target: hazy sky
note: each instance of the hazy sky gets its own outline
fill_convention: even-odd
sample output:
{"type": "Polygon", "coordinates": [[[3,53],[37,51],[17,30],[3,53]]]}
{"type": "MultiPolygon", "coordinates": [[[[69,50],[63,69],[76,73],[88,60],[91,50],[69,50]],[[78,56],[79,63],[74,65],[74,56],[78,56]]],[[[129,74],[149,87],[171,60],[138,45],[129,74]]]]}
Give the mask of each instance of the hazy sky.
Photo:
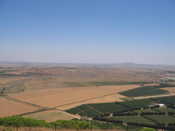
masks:
{"type": "Polygon", "coordinates": [[[70,63],[74,62],[85,63],[112,63],[129,62],[153,64],[175,64],[175,0],[0,0],[0,61],[16,61],[39,62],[47,62],[70,63]]]}

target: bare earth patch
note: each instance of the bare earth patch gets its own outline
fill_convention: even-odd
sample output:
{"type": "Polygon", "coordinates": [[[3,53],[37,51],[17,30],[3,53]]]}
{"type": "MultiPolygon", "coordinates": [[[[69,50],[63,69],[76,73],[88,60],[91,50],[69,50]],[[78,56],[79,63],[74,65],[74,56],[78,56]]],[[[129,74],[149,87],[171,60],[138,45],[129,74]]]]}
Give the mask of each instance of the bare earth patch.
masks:
{"type": "Polygon", "coordinates": [[[107,102],[120,101],[120,99],[124,97],[118,94],[119,92],[130,89],[136,88],[140,85],[122,85],[118,86],[102,86],[94,87],[96,86],[90,87],[75,87],[51,89],[38,90],[32,91],[28,91],[16,94],[11,95],[12,97],[35,104],[47,107],[58,107],[58,108],[63,110],[74,107],[75,106],[87,103],[107,102]]]}
{"type": "Polygon", "coordinates": [[[166,90],[167,91],[171,94],[175,94],[175,86],[174,88],[172,87],[168,87],[166,88],[162,88],[162,90],[166,90]]]}
{"type": "Polygon", "coordinates": [[[70,115],[67,113],[61,111],[55,110],[50,110],[52,111],[47,111],[35,113],[34,114],[26,115],[23,117],[35,118],[33,119],[43,120],[50,121],[48,122],[59,120],[70,120],[74,118],[72,114],[72,117],[70,113],[70,115]]]}
{"type": "Polygon", "coordinates": [[[7,100],[4,98],[0,97],[0,117],[4,117],[8,116],[15,115],[27,112],[31,112],[32,111],[37,110],[37,108],[32,106],[26,105],[21,103],[17,103],[9,100],[7,100]]]}

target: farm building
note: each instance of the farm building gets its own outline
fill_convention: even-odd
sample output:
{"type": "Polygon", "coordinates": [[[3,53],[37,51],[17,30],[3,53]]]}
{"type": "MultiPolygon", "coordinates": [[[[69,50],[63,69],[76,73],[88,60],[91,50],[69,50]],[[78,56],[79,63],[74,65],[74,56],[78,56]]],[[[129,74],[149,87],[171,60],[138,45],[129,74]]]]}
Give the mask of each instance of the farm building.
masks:
{"type": "Polygon", "coordinates": [[[159,108],[163,107],[167,107],[166,106],[165,104],[158,103],[153,104],[149,105],[150,108],[159,107],[159,108]]]}

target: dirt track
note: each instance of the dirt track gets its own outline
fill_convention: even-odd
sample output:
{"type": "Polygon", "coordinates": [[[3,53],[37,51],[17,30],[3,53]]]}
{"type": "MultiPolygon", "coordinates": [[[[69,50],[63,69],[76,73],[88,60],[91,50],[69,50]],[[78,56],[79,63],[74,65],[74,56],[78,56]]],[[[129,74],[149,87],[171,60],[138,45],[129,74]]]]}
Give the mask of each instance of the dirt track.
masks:
{"type": "Polygon", "coordinates": [[[122,91],[135,88],[139,86],[137,85],[128,85],[120,86],[122,85],[118,86],[109,86],[89,87],[78,87],[72,88],[74,87],[68,88],[49,89],[34,91],[30,91],[22,93],[19,93],[15,95],[11,95],[11,97],[21,100],[38,105],[45,107],[58,107],[63,110],[71,108],[78,105],[89,103],[111,102],[116,101],[121,101],[119,100],[125,96],[118,94],[121,90],[122,91]]]}

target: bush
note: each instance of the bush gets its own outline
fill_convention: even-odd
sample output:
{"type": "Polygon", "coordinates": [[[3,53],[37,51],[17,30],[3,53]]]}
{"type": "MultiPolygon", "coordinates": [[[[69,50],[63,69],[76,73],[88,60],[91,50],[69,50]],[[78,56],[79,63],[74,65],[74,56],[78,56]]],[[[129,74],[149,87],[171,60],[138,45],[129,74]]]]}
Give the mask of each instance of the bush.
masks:
{"type": "Polygon", "coordinates": [[[26,118],[18,116],[11,116],[13,117],[0,118],[0,125],[7,126],[12,126],[21,127],[25,126],[30,127],[39,127],[37,126],[42,127],[47,126],[47,123],[45,121],[41,120],[37,120],[29,118],[26,118]]]}

